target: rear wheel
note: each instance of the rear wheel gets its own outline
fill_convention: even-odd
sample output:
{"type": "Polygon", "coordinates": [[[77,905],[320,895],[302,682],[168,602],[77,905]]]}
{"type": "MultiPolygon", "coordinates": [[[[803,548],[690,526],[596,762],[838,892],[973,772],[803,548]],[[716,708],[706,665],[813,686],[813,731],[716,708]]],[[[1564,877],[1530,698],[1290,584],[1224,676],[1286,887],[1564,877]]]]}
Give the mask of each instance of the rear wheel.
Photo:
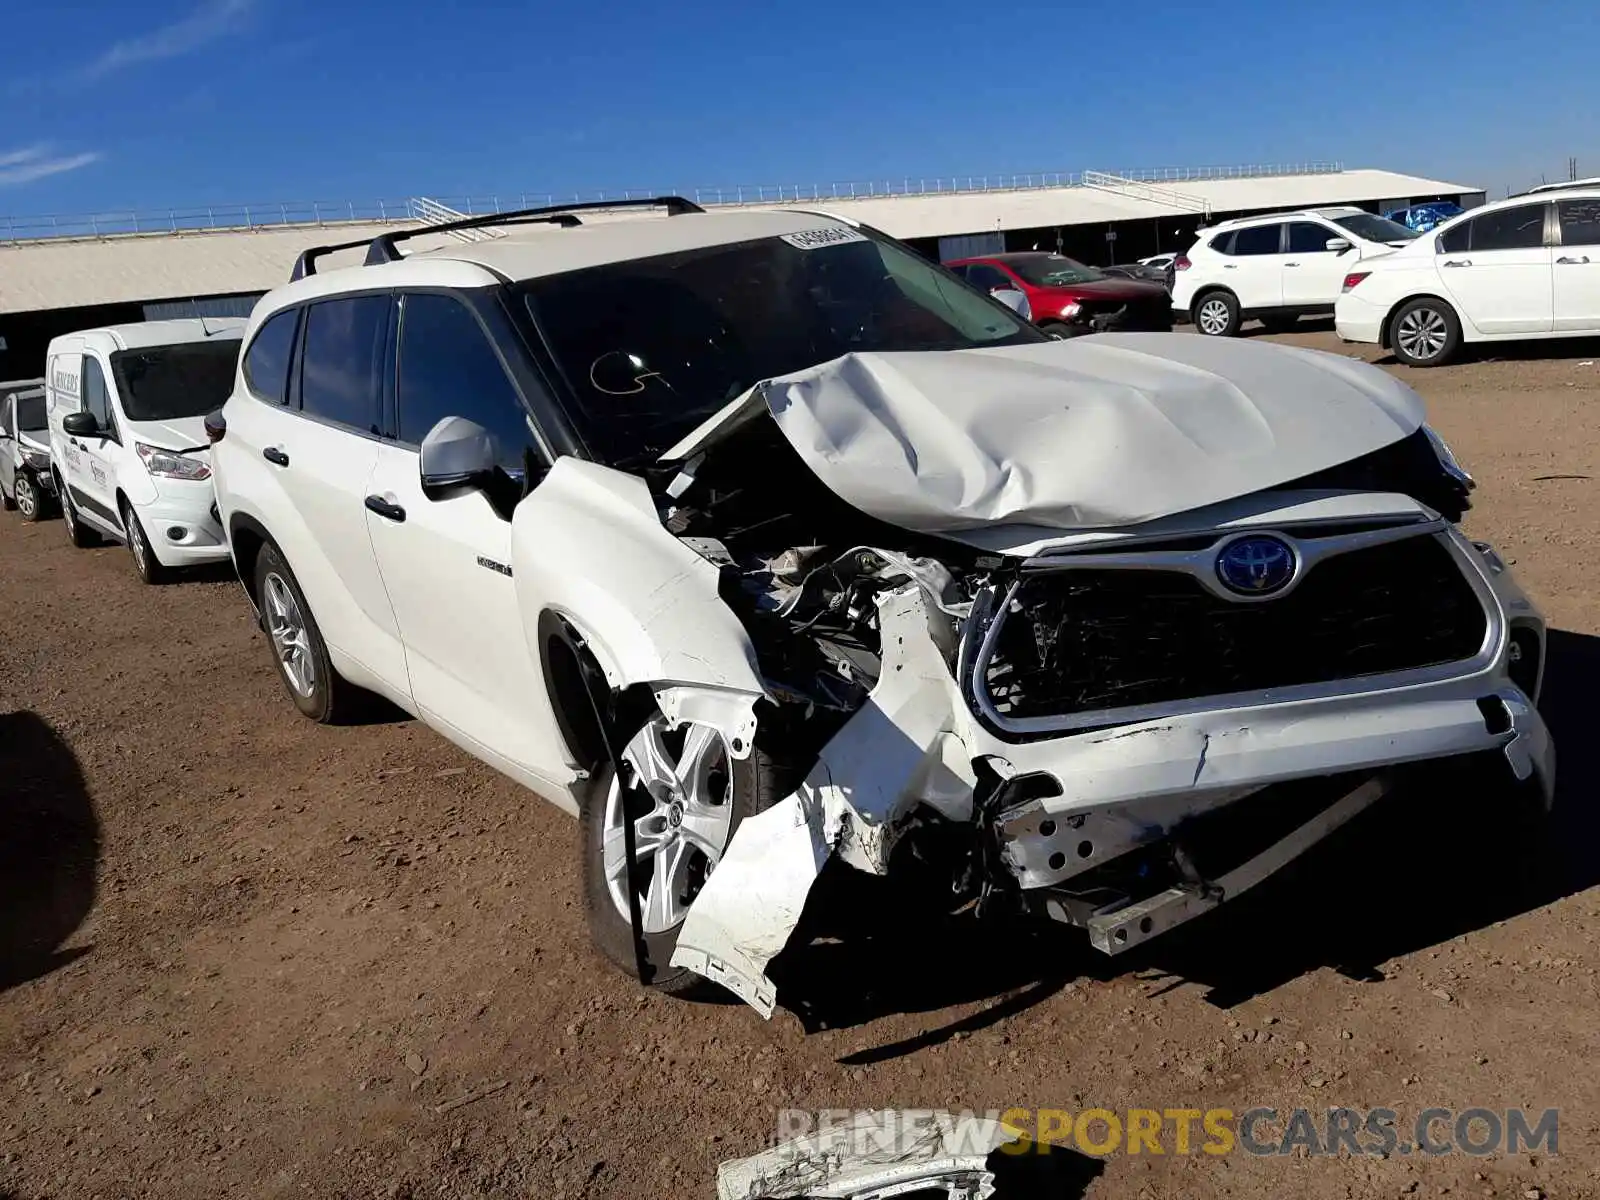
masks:
{"type": "Polygon", "coordinates": [[[1434,367],[1450,361],[1457,353],[1461,340],[1460,322],[1450,305],[1438,298],[1424,297],[1410,301],[1397,310],[1392,320],[1390,332],[1390,345],[1397,359],[1411,367],[1434,367]]]}
{"type": "Polygon", "coordinates": [[[165,583],[171,578],[171,571],[156,558],[148,542],[148,538],[131,506],[126,500],[120,506],[121,515],[127,538],[127,546],[133,558],[137,572],[144,583],[154,585],[165,583]]]}
{"type": "Polygon", "coordinates": [[[365,695],[334,670],[324,641],[298,583],[275,543],[265,543],[257,558],[255,576],[257,602],[262,614],[262,622],[281,678],[295,706],[308,718],[323,724],[337,724],[356,714],[365,695]]]}
{"type": "Polygon", "coordinates": [[[64,525],[71,544],[78,548],[88,548],[100,544],[101,539],[94,531],[83,525],[71,496],[70,491],[58,475],[57,480],[58,491],[62,502],[62,512],[64,525]]]}
{"type": "Polygon", "coordinates": [[[596,947],[610,961],[631,975],[636,969],[630,913],[624,822],[633,824],[636,855],[636,888],[648,961],[655,970],[649,986],[670,995],[692,995],[710,989],[710,983],[692,971],[668,965],[689,907],[724,853],[739,824],[780,799],[772,765],[758,746],[744,760],[733,758],[721,734],[707,725],[687,724],[673,731],[657,712],[631,740],[624,754],[641,786],[625,788],[609,762],[596,770],[582,813],[582,883],[588,925],[596,947]]]}
{"type": "Polygon", "coordinates": [[[1213,291],[1204,294],[1194,303],[1191,314],[1193,323],[1199,332],[1208,336],[1231,337],[1238,333],[1241,322],[1240,310],[1237,299],[1227,291],[1213,291]]]}

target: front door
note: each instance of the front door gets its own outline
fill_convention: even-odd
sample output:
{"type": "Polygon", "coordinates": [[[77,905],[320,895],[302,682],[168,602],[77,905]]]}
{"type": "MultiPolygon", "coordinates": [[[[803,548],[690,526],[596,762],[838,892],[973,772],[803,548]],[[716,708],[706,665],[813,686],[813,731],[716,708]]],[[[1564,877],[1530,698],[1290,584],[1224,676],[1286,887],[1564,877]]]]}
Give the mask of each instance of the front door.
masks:
{"type": "Polygon", "coordinates": [[[520,397],[483,326],[464,302],[444,293],[414,293],[402,298],[396,373],[395,440],[381,446],[367,499],[367,528],[401,632],[414,703],[428,722],[528,786],[563,782],[568,776],[537,652],[527,644],[511,564],[511,511],[521,497],[528,453],[535,445],[520,397]],[[467,418],[490,430],[498,446],[503,473],[490,488],[462,487],[431,498],[421,489],[419,446],[430,430],[448,415],[467,418]]]}
{"type": "Polygon", "coordinates": [[[1553,331],[1552,249],[1546,244],[1545,227],[1549,204],[1538,202],[1488,211],[1449,230],[1437,239],[1435,262],[1440,280],[1465,320],[1485,334],[1535,334],[1553,331]]]}
{"type": "Polygon", "coordinates": [[[1600,334],[1600,198],[1576,198],[1556,202],[1561,244],[1554,250],[1553,285],[1553,330],[1561,332],[1600,334]]]}
{"type": "Polygon", "coordinates": [[[81,368],[81,410],[94,416],[100,431],[99,436],[86,436],[67,439],[78,454],[68,457],[77,459],[69,484],[77,511],[92,523],[120,536],[122,525],[116,505],[115,451],[122,436],[112,407],[105,367],[93,352],[84,352],[81,368]]]}
{"type": "Polygon", "coordinates": [[[1344,277],[1358,256],[1352,251],[1337,253],[1326,248],[1326,241],[1338,237],[1347,237],[1315,222],[1297,221],[1288,224],[1287,245],[1282,275],[1283,303],[1286,307],[1331,307],[1340,295],[1344,277]]]}

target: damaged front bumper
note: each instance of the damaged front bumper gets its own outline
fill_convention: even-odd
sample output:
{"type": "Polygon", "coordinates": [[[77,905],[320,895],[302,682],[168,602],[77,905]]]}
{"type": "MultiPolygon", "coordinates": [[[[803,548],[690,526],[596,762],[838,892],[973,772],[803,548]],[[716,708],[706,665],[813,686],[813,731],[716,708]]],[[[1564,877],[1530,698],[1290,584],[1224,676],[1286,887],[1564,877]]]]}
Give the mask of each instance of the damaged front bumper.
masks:
{"type": "MultiPolygon", "coordinates": [[[[1008,596],[980,598],[952,655],[948,620],[914,582],[878,597],[883,665],[870,699],[828,743],[802,786],[778,806],[742,824],[684,922],[672,961],[719,981],[769,1017],[776,999],[764,969],[793,933],[812,883],[831,854],[868,873],[887,874],[893,849],[920,813],[974,827],[990,879],[1056,919],[1085,927],[1092,944],[1109,954],[1129,949],[1200,915],[1268,877],[1378,800],[1406,764],[1497,754],[1515,780],[1535,788],[1548,809],[1554,788],[1555,750],[1535,704],[1543,672],[1544,622],[1496,554],[1440,520],[1407,525],[1403,536],[1429,539],[1447,552],[1482,610],[1484,631],[1476,652],[1445,665],[1152,704],[1018,723],[997,712],[982,674],[1008,596]],[[1117,870],[1157,851],[1166,874],[1139,871],[1142,885],[1118,886],[1117,870]],[[1203,852],[1188,853],[1188,830],[1203,852]]],[[[1139,553],[1140,563],[1187,570],[1179,552],[1139,553]]],[[[1312,535],[1305,535],[1308,553],[1336,554],[1312,535]]],[[[1095,555],[1096,569],[1106,569],[1113,556],[1095,555]]],[[[1050,565],[1070,570],[1088,558],[1050,565]]]]}

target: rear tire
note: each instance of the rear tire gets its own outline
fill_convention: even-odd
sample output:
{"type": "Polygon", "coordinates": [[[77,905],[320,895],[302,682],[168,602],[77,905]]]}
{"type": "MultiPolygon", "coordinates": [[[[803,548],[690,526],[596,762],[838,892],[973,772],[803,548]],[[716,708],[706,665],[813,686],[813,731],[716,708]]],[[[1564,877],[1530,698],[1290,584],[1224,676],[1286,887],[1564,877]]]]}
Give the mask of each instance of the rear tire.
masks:
{"type": "Polygon", "coordinates": [[[1232,337],[1238,334],[1241,323],[1241,314],[1238,300],[1232,293],[1221,290],[1214,290],[1198,296],[1191,308],[1191,319],[1196,329],[1205,336],[1232,337]]]}
{"type": "Polygon", "coordinates": [[[758,745],[742,760],[732,757],[720,736],[704,726],[688,725],[672,733],[659,713],[654,715],[630,743],[630,750],[641,748],[648,737],[665,749],[675,767],[690,763],[689,738],[698,737],[706,752],[693,758],[698,769],[683,772],[692,783],[680,792],[656,787],[647,795],[636,788],[628,797],[619,794],[613,765],[607,760],[595,771],[581,809],[582,890],[587,922],[594,945],[608,961],[633,978],[637,971],[631,922],[627,909],[626,880],[621,820],[634,821],[638,867],[649,875],[640,898],[647,961],[655,969],[649,988],[676,997],[708,997],[722,990],[693,971],[669,965],[684,918],[711,865],[720,858],[743,820],[768,808],[783,795],[772,763],[758,745]],[[706,854],[699,839],[707,828],[714,830],[716,859],[706,854]],[[687,888],[658,887],[657,870],[670,870],[662,879],[681,879],[687,888]],[[681,860],[673,857],[672,837],[677,839],[681,860]],[[670,821],[670,809],[679,808],[677,823],[670,821]]]}
{"type": "Polygon", "coordinates": [[[1442,365],[1453,359],[1459,350],[1462,336],[1460,322],[1452,307],[1444,301],[1433,297],[1423,297],[1407,302],[1398,309],[1391,320],[1389,331],[1390,348],[1398,360],[1408,366],[1422,368],[1442,365]]]}
{"type": "Polygon", "coordinates": [[[149,543],[148,538],[130,504],[124,500],[120,507],[121,515],[127,539],[127,546],[134,560],[136,570],[142,582],[148,585],[159,585],[169,582],[172,572],[156,558],[149,543]]]}
{"type": "Polygon", "coordinates": [[[97,533],[83,525],[64,480],[57,476],[58,493],[61,498],[63,520],[70,543],[77,548],[90,548],[101,544],[101,539],[97,533]]]}
{"type": "Polygon", "coordinates": [[[295,706],[308,718],[322,724],[341,724],[358,714],[366,694],[335,672],[324,641],[300,587],[277,546],[269,541],[262,546],[257,558],[255,573],[255,593],[262,615],[262,623],[280,678],[295,706]]]}

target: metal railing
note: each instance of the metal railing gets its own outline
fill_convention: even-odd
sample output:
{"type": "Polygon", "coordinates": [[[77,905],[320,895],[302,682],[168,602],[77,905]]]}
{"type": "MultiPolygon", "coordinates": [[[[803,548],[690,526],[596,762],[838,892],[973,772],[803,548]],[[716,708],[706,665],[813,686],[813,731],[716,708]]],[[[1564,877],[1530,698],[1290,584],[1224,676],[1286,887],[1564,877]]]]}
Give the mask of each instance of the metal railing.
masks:
{"type": "MultiPolygon", "coordinates": [[[[460,220],[470,215],[454,209],[428,197],[413,197],[410,202],[411,216],[420,224],[434,226],[460,220]]],[[[490,240],[503,235],[503,231],[498,230],[470,228],[446,231],[444,235],[463,242],[490,240]]]]}
{"type": "Polygon", "coordinates": [[[1209,216],[1211,206],[1206,198],[1158,184],[1102,172],[1087,171],[1083,173],[1084,186],[1123,196],[1164,204],[1180,210],[1209,216]]]}
{"type": "Polygon", "coordinates": [[[474,215],[588,200],[644,199],[661,194],[680,194],[706,207],[796,203],[840,202],[865,199],[1058,189],[1084,186],[1086,175],[1112,176],[1129,183],[1162,184],[1301,175],[1337,174],[1345,169],[1340,161],[1316,161],[1303,163],[1124,169],[1113,172],[1044,172],[949,176],[902,176],[898,178],[818,184],[755,184],[689,188],[658,187],[568,192],[526,192],[475,196],[413,197],[367,201],[304,201],[107,212],[83,215],[0,216],[0,244],[49,239],[91,239],[230,231],[251,231],[285,227],[356,223],[425,223],[418,204],[430,204],[457,214],[474,215]]]}

